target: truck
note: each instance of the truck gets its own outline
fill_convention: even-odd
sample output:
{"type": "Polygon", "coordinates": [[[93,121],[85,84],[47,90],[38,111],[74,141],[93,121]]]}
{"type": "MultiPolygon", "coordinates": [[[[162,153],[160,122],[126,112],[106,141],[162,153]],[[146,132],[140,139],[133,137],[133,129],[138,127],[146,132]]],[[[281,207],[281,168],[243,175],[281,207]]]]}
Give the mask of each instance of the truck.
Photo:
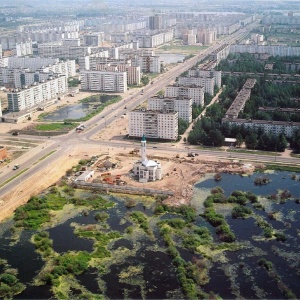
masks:
{"type": "Polygon", "coordinates": [[[13,170],[15,170],[19,169],[19,165],[17,164],[15,164],[13,168],[13,170]]]}

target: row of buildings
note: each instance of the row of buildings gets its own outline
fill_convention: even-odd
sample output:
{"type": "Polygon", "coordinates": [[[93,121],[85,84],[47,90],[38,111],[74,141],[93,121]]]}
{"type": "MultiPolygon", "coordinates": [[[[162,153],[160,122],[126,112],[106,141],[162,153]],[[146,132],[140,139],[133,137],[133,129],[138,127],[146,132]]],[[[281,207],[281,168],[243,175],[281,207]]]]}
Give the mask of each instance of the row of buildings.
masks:
{"type": "Polygon", "coordinates": [[[178,138],[178,122],[180,118],[189,124],[192,122],[192,115],[193,105],[204,106],[204,94],[207,93],[213,96],[215,85],[219,88],[221,87],[221,72],[214,70],[216,63],[212,61],[202,65],[198,69],[194,68],[188,71],[188,77],[180,76],[177,81],[177,84],[166,86],[164,96],[159,95],[159,96],[150,97],[148,100],[147,108],[139,108],[134,110],[129,113],[129,124],[128,128],[129,136],[136,137],[140,137],[144,134],[149,138],[175,140],[178,138]]]}

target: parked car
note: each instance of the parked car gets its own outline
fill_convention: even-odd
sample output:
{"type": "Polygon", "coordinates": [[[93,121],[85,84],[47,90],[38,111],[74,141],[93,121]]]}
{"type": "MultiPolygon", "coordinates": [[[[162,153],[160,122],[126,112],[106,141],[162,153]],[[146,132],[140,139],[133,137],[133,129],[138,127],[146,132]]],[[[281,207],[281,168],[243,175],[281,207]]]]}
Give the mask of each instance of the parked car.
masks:
{"type": "Polygon", "coordinates": [[[20,135],[19,134],[19,132],[16,131],[11,134],[14,136],[20,135]]]}

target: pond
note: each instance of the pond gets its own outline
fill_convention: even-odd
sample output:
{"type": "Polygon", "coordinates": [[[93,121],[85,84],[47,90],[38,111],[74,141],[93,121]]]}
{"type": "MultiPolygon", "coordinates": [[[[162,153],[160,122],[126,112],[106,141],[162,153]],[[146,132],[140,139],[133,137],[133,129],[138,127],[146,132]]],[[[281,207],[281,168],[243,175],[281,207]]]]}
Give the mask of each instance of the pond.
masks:
{"type": "MultiPolygon", "coordinates": [[[[254,179],[262,174],[255,174],[250,177],[242,177],[238,175],[222,174],[222,180],[217,182],[213,178],[208,178],[195,185],[195,189],[209,192],[212,187],[219,186],[224,190],[225,195],[229,196],[234,190],[251,191],[260,196],[259,201],[265,206],[265,210],[255,210],[250,202],[246,204],[254,211],[248,219],[232,219],[230,214],[225,215],[227,223],[236,236],[238,248],[231,250],[231,244],[221,243],[215,229],[198,214],[204,211],[200,206],[196,219],[180,233],[173,233],[172,238],[182,260],[192,265],[198,260],[202,260],[206,257],[203,253],[186,249],[182,242],[187,234],[191,234],[193,226],[201,227],[206,226],[211,233],[212,247],[207,254],[211,258],[207,260],[208,267],[207,272],[209,278],[198,287],[205,293],[214,293],[225,299],[243,298],[250,299],[278,299],[287,298],[288,291],[300,299],[299,272],[300,263],[299,256],[300,205],[293,200],[300,197],[300,180],[292,180],[289,172],[275,172],[271,174],[263,174],[271,180],[269,184],[262,186],[254,185],[254,179]],[[271,225],[274,230],[285,234],[286,242],[263,238],[263,229],[256,225],[260,217],[271,225]],[[288,190],[291,194],[290,199],[280,202],[268,199],[268,196],[276,194],[282,190],[288,190]],[[262,257],[272,264],[271,272],[257,264],[262,257]],[[270,219],[268,213],[275,211],[279,218],[270,219]],[[214,251],[217,245],[225,247],[226,251],[214,251]]],[[[115,203],[114,207],[106,209],[107,219],[100,224],[94,217],[102,210],[92,210],[77,215],[59,225],[46,229],[53,242],[53,250],[59,255],[63,255],[69,251],[85,251],[92,254],[95,245],[92,239],[82,238],[74,233],[75,228],[87,226],[91,228],[99,227],[103,233],[118,231],[121,237],[111,241],[107,247],[111,255],[103,260],[100,266],[96,264],[83,273],[75,276],[76,285],[69,289],[68,298],[80,296],[84,289],[85,293],[102,294],[107,298],[116,299],[163,299],[172,299],[185,298],[180,286],[177,272],[167,246],[160,233],[158,223],[177,219],[181,216],[174,213],[154,214],[154,204],[145,206],[140,201],[135,207],[126,208],[124,200],[115,196],[104,195],[104,198],[115,203]],[[147,234],[128,218],[134,212],[142,214],[148,221],[152,234],[147,234]],[[126,234],[130,226],[135,234],[126,234]]],[[[46,264],[36,252],[30,240],[35,231],[23,230],[19,241],[12,245],[12,235],[8,225],[11,221],[0,225],[0,258],[6,260],[10,267],[18,270],[18,280],[26,285],[26,290],[13,298],[20,299],[47,298],[53,297],[49,284],[38,286],[33,285],[34,279],[46,264]]],[[[0,263],[0,272],[4,268],[0,263]]],[[[222,211],[222,204],[217,207],[222,211]]]]}
{"type": "Polygon", "coordinates": [[[112,100],[118,97],[119,96],[113,95],[95,95],[90,97],[83,102],[77,103],[78,104],[67,105],[59,108],[53,112],[51,112],[42,117],[43,122],[44,121],[63,121],[66,119],[70,119],[74,120],[82,118],[96,110],[102,105],[107,102],[112,100]]]}
{"type": "Polygon", "coordinates": [[[85,117],[91,110],[91,108],[89,104],[83,103],[79,103],[81,104],[77,104],[69,105],[59,108],[53,112],[49,113],[46,116],[42,117],[43,121],[54,121],[52,122],[59,121],[63,121],[66,119],[79,119],[85,117]]]}

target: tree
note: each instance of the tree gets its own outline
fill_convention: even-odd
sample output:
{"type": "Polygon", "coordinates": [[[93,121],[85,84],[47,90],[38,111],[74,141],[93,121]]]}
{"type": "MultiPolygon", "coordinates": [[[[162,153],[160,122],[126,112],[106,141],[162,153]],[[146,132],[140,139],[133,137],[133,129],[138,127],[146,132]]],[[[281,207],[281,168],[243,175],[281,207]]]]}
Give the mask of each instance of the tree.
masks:
{"type": "Polygon", "coordinates": [[[251,132],[250,134],[246,136],[245,141],[246,147],[249,149],[255,149],[257,147],[258,143],[257,138],[257,134],[255,132],[251,132]]]}
{"type": "Polygon", "coordinates": [[[224,141],[224,137],[220,130],[216,129],[214,129],[209,132],[209,137],[210,141],[213,146],[217,146],[218,147],[223,145],[224,141]]]}
{"type": "Polygon", "coordinates": [[[142,76],[141,81],[143,85],[148,85],[150,80],[149,81],[149,77],[147,76],[142,76]]]}
{"type": "Polygon", "coordinates": [[[236,136],[236,145],[237,147],[241,147],[241,145],[242,145],[244,141],[242,136],[239,132],[236,136]]]}
{"type": "Polygon", "coordinates": [[[179,117],[178,124],[178,134],[181,135],[187,130],[189,123],[186,121],[180,118],[179,117]]]}

